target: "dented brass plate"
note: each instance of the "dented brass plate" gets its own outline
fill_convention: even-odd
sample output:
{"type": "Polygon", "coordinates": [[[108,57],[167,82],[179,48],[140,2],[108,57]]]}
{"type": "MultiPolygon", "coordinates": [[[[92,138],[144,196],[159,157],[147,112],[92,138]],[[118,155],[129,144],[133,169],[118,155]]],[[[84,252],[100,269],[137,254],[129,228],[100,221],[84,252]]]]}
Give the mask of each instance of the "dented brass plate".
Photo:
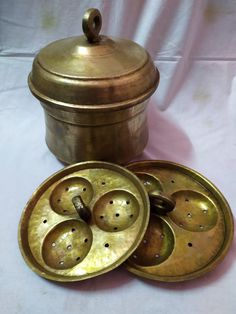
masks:
{"type": "Polygon", "coordinates": [[[24,209],[19,226],[19,244],[21,252],[28,266],[39,275],[50,280],[66,282],[87,279],[109,271],[124,262],[137,247],[144,236],[149,220],[149,202],[148,195],[137,177],[129,171],[119,166],[104,162],[83,162],[63,169],[50,177],[37,189],[24,209]]]}
{"type": "Polygon", "coordinates": [[[174,282],[192,279],[200,276],[212,270],[225,256],[232,242],[234,229],[233,219],[229,205],[221,193],[210,181],[200,174],[193,170],[175,163],[163,161],[144,161],[130,164],[127,168],[136,173],[144,185],[149,195],[156,196],[156,201],[152,203],[152,199],[150,196],[151,207],[151,215],[149,225],[142,242],[138,248],[126,262],[126,266],[128,270],[137,275],[147,278],[161,281],[174,282]],[[168,205],[174,203],[174,208],[164,211],[165,205],[170,206],[168,205]],[[170,200],[165,203],[165,199],[170,200]]]}

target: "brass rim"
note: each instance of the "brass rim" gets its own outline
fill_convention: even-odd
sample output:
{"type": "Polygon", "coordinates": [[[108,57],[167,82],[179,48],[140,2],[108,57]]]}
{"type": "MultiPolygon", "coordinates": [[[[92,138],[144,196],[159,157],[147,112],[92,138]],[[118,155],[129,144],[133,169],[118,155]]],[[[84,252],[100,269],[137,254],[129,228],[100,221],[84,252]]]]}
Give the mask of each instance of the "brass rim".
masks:
{"type": "Polygon", "coordinates": [[[143,94],[136,98],[130,99],[120,102],[109,103],[94,105],[96,104],[87,105],[83,104],[71,103],[67,103],[53,99],[39,92],[34,86],[31,80],[31,73],[29,74],[28,79],[28,84],[31,91],[35,97],[42,101],[46,104],[52,105],[56,108],[61,109],[68,111],[72,111],[74,110],[81,111],[88,110],[92,112],[97,112],[95,111],[104,112],[108,112],[114,109],[114,111],[128,108],[140,103],[150,98],[157,88],[160,80],[160,75],[158,70],[156,67],[156,77],[155,81],[150,89],[144,92],[143,94]]]}

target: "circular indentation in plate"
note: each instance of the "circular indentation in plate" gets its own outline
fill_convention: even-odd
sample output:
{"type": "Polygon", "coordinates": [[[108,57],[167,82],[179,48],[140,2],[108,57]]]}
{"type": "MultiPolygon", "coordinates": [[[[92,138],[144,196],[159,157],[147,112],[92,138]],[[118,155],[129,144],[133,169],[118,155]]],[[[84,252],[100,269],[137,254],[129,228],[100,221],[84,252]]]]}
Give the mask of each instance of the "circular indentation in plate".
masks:
{"type": "Polygon", "coordinates": [[[182,228],[191,231],[200,232],[209,230],[213,228],[217,223],[218,215],[216,207],[210,199],[204,195],[198,192],[190,190],[180,190],[182,191],[175,192],[172,196],[176,202],[176,206],[174,210],[168,214],[172,221],[174,222],[182,228]]]}
{"type": "Polygon", "coordinates": [[[161,192],[163,191],[162,185],[160,181],[155,177],[149,174],[145,173],[138,172],[134,174],[136,174],[143,184],[147,192],[150,193],[154,191],[161,192]]]}
{"type": "Polygon", "coordinates": [[[89,204],[93,196],[93,190],[92,186],[89,181],[83,178],[79,177],[73,177],[63,181],[58,184],[52,192],[50,198],[50,204],[53,210],[59,214],[63,215],[67,215],[74,214],[76,211],[72,202],[73,197],[77,196],[81,196],[85,205],[89,204]]]}
{"type": "Polygon", "coordinates": [[[122,190],[116,190],[107,193],[100,198],[96,203],[93,210],[95,221],[98,227],[104,231],[113,232],[121,231],[128,228],[134,223],[137,218],[139,214],[139,205],[137,200],[134,195],[126,191],[122,190]]]}
{"type": "Polygon", "coordinates": [[[157,265],[161,263],[167,259],[171,254],[174,248],[174,236],[172,231],[168,224],[164,220],[159,217],[152,214],[150,218],[149,224],[145,234],[143,240],[137,249],[134,253],[130,258],[130,260],[138,265],[145,266],[152,266],[157,265]]]}
{"type": "Polygon", "coordinates": [[[92,233],[88,225],[82,221],[74,220],[68,220],[60,223],[49,232],[44,240],[42,248],[42,255],[45,262],[49,267],[56,269],[66,269],[74,267],[84,259],[88,253],[92,244],[92,233]]]}

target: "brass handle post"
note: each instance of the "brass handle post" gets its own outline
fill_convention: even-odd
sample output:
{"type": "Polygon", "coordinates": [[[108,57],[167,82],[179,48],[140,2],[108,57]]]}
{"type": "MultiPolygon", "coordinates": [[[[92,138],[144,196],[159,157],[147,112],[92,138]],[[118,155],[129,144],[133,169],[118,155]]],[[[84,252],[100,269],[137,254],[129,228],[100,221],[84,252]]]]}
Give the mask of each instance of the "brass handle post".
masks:
{"type": "Polygon", "coordinates": [[[72,198],[72,202],[77,212],[81,219],[85,221],[85,222],[89,222],[91,218],[91,212],[90,210],[84,203],[81,196],[79,195],[72,198]]]}
{"type": "Polygon", "coordinates": [[[175,200],[159,192],[150,192],[149,195],[151,210],[156,213],[161,215],[165,215],[169,212],[173,210],[175,206],[175,200]]]}

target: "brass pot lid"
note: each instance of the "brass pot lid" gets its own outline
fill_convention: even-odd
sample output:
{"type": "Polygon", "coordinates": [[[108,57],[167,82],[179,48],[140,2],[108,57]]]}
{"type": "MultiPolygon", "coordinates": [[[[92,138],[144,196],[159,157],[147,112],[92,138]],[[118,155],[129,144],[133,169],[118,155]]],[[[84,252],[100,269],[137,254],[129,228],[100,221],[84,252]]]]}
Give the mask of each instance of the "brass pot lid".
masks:
{"type": "Polygon", "coordinates": [[[182,281],[192,279],[200,276],[212,270],[225,256],[232,242],[234,229],[233,219],[229,205],[222,194],[210,181],[200,174],[193,170],[175,163],[163,161],[144,161],[130,164],[127,168],[135,173],[143,183],[150,197],[151,212],[150,221],[145,235],[141,244],[126,263],[127,269],[133,273],[142,277],[161,281],[172,282],[182,281]]]}
{"type": "Polygon", "coordinates": [[[115,268],[125,261],[137,247],[144,236],[149,220],[149,202],[148,195],[137,177],[124,168],[110,163],[93,161],[80,163],[67,167],[48,178],[34,193],[25,208],[20,221],[18,239],[21,252],[28,266],[39,275],[50,280],[65,282],[84,280],[107,272],[115,268]]]}
{"type": "Polygon", "coordinates": [[[115,38],[99,35],[102,23],[101,13],[96,9],[90,9],[85,12],[82,24],[85,36],[67,38],[53,42],[42,49],[35,58],[28,82],[32,92],[39,100],[54,106],[63,106],[64,110],[80,109],[101,110],[105,110],[123,107],[127,107],[143,101],[151,96],[157,87],[159,80],[159,73],[147,51],[139,45],[132,41],[124,39],[115,38]]]}

